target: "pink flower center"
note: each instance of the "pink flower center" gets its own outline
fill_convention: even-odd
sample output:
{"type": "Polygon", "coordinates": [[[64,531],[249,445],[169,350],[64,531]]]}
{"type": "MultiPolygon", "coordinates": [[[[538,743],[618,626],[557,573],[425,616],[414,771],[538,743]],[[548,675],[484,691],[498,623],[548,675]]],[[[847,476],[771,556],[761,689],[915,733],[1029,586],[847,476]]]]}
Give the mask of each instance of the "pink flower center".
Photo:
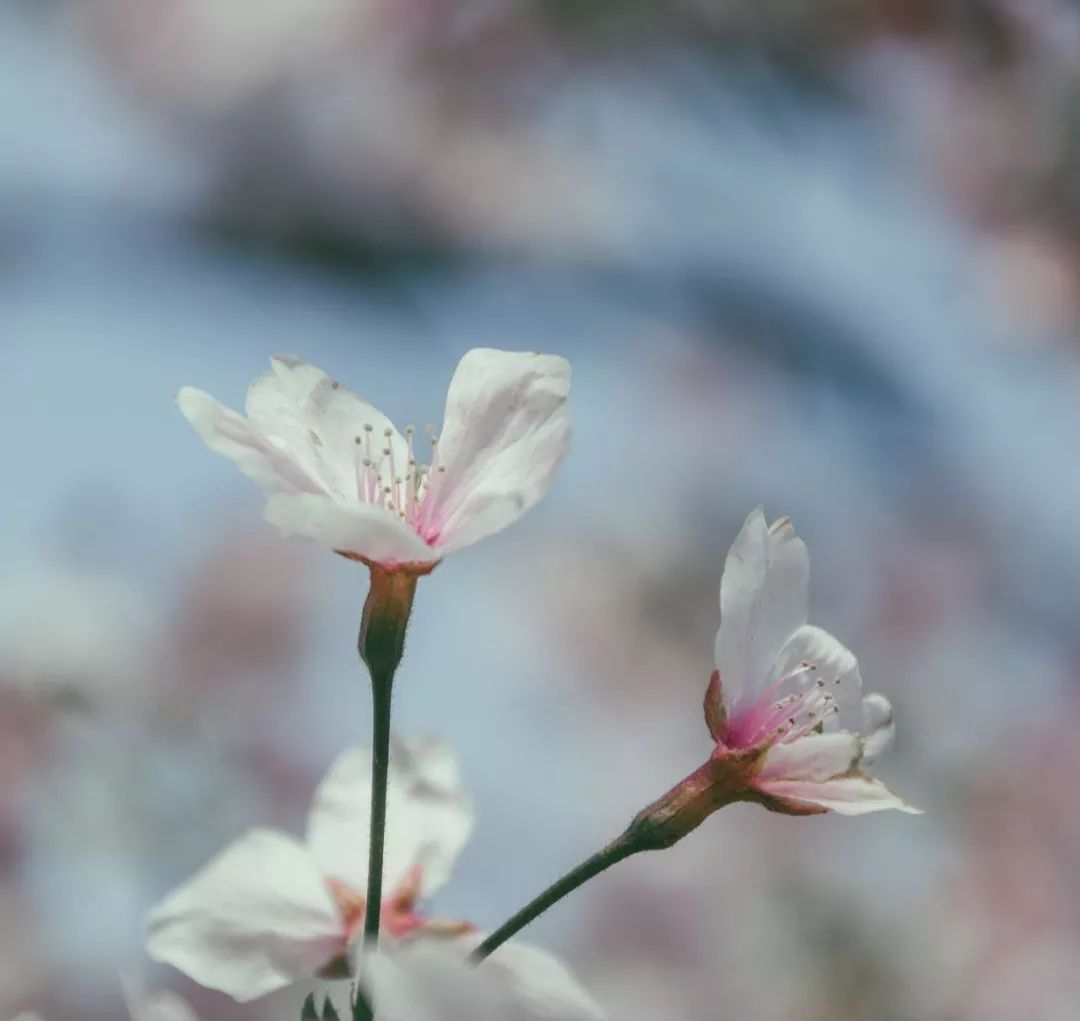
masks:
{"type": "MultiPolygon", "coordinates": [[[[419,867],[414,867],[394,891],[383,901],[380,916],[380,928],[396,938],[400,938],[422,927],[426,920],[416,912],[416,902],[419,896],[421,875],[419,867]]],[[[351,939],[363,926],[366,907],[366,897],[347,883],[337,878],[327,878],[326,883],[341,913],[345,928],[346,940],[351,939]]]]}
{"type": "MultiPolygon", "coordinates": [[[[414,865],[391,894],[383,901],[380,916],[380,930],[399,940],[420,932],[452,936],[472,931],[470,923],[433,920],[417,911],[416,905],[422,889],[422,869],[414,865]]],[[[325,882],[341,913],[344,925],[345,943],[349,942],[360,933],[363,927],[366,904],[364,895],[344,881],[329,877],[325,882]]]]}
{"type": "Polygon", "coordinates": [[[438,438],[433,427],[427,428],[432,450],[430,467],[417,460],[414,453],[415,428],[409,425],[404,431],[408,450],[404,457],[397,456],[390,441],[391,429],[384,430],[382,443],[374,435],[374,426],[366,423],[362,436],[355,436],[357,481],[357,498],[361,501],[381,508],[395,515],[429,543],[435,540],[437,533],[425,519],[423,504],[432,487],[432,472],[442,473],[446,468],[438,463],[438,438]]]}
{"type": "MultiPolygon", "coordinates": [[[[777,678],[758,698],[727,721],[725,743],[734,748],[749,748],[764,742],[793,742],[820,728],[828,716],[840,712],[834,693],[828,690],[831,683],[816,675],[817,666],[804,660],[799,666],[777,678]]],[[[841,679],[835,678],[830,686],[840,685],[841,679]]]]}

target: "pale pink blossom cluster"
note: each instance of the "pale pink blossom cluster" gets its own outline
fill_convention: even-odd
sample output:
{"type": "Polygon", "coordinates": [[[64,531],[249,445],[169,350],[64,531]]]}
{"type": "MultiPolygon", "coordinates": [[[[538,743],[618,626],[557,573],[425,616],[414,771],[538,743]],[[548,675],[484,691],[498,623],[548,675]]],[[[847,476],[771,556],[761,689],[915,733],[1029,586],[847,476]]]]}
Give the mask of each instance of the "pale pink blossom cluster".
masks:
{"type": "Polygon", "coordinates": [[[209,167],[203,200],[257,230],[330,230],[347,244],[365,244],[375,236],[426,244],[433,238],[452,244],[462,240],[511,249],[593,251],[601,238],[617,232],[612,195],[580,146],[554,140],[506,108],[506,84],[529,67],[533,74],[551,60],[551,39],[533,4],[519,0],[461,0],[453,5],[424,0],[266,0],[254,22],[245,9],[212,0],[100,0],[79,8],[79,21],[115,69],[187,139],[200,139],[199,156],[209,167]]]}
{"type": "MultiPolygon", "coordinates": [[[[380,1021],[436,1021],[453,1018],[596,1020],[603,1011],[562,964],[540,949],[477,933],[468,921],[429,915],[428,900],[446,883],[472,830],[473,812],[452,754],[440,740],[395,740],[384,790],[366,748],[343,751],[314,795],[304,839],[266,827],[247,832],[162,901],[149,915],[149,953],[200,983],[246,1002],[302,980],[352,977],[358,1004],[369,996],[380,1021]],[[370,876],[366,852],[382,796],[386,822],[378,948],[364,938],[370,876]]],[[[412,427],[399,432],[385,416],[321,371],[294,357],[278,357],[249,390],[245,416],[229,410],[202,391],[184,388],[179,407],[208,446],[232,459],[266,494],[266,517],[286,535],[301,535],[370,567],[385,597],[375,626],[384,630],[399,659],[415,582],[451,554],[510,525],[545,494],[569,447],[569,365],[557,356],[478,349],[465,354],[450,384],[442,433],[429,430],[431,456],[422,457],[412,427]],[[407,578],[404,588],[384,579],[407,578]]],[[[731,548],[722,574],[714,672],[705,696],[705,717],[715,746],[705,765],[641,812],[620,839],[585,864],[584,873],[535,912],[630,853],[670,846],[725,804],[749,800],[790,815],[913,810],[866,771],[893,739],[893,712],[883,695],[864,695],[857,660],[836,638],[808,623],[809,554],[786,517],[770,526],[759,508],[750,514],[731,548]]]]}

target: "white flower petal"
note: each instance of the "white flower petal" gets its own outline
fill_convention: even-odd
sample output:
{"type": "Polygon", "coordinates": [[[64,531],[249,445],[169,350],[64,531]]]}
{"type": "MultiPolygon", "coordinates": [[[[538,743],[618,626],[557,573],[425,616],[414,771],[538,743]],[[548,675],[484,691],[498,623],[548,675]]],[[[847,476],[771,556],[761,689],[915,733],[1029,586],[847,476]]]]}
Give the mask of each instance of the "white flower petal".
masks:
{"type": "Polygon", "coordinates": [[[840,714],[831,714],[826,721],[827,726],[862,732],[862,682],[856,657],[839,640],[823,629],[810,625],[800,627],[790,638],[778,656],[772,671],[773,676],[780,676],[794,669],[805,660],[814,665],[813,679],[823,682],[822,690],[833,698],[840,714]]]}
{"type": "Polygon", "coordinates": [[[564,966],[543,951],[507,944],[477,967],[464,961],[464,940],[449,942],[418,941],[389,953],[370,954],[363,963],[365,984],[371,992],[379,1021],[518,1021],[602,1021],[604,1014],[592,998],[584,991],[564,966]]]}
{"type": "MultiPolygon", "coordinates": [[[[445,884],[472,830],[473,815],[469,800],[463,789],[458,768],[446,745],[434,739],[423,738],[396,742],[392,750],[387,795],[387,825],[384,858],[384,895],[388,897],[414,866],[421,866],[421,895],[426,897],[445,884]]],[[[308,824],[308,843],[312,855],[325,875],[340,879],[362,893],[367,881],[371,770],[369,749],[348,749],[337,759],[315,794],[308,824]]]]}
{"type": "Polygon", "coordinates": [[[812,734],[789,743],[779,742],[769,748],[761,769],[755,778],[755,786],[764,788],[774,780],[793,780],[824,781],[848,772],[858,760],[860,752],[860,741],[858,736],[846,731],[824,734],[812,734]]]}
{"type": "Polygon", "coordinates": [[[322,876],[307,850],[290,836],[270,830],[254,829],[223,851],[150,913],[148,951],[152,958],[172,965],[200,984],[226,993],[239,1001],[248,1001],[313,974],[343,949],[344,924],[322,876]]]}
{"type": "Polygon", "coordinates": [[[384,949],[372,954],[364,954],[359,962],[359,979],[380,1021],[512,1021],[525,1021],[518,1016],[506,1013],[502,992],[480,969],[471,967],[456,953],[438,944],[422,941],[388,952],[384,949]]]}
{"type": "Polygon", "coordinates": [[[176,397],[178,407],[208,447],[232,460],[243,473],[269,495],[277,493],[320,493],[325,491],[312,462],[303,461],[295,449],[276,444],[257,426],[235,412],[225,407],[204,391],[185,386],[176,397]]]}
{"type": "Polygon", "coordinates": [[[386,416],[321,370],[293,356],[279,355],[271,359],[271,369],[253,382],[248,391],[246,409],[249,418],[267,434],[278,437],[291,449],[306,451],[306,456],[319,464],[321,476],[335,495],[347,499],[355,497],[359,459],[356,438],[367,439],[369,435],[365,427],[370,427],[370,442],[376,461],[385,448],[392,451],[395,474],[404,476],[408,461],[407,443],[386,416]]]}
{"type": "Polygon", "coordinates": [[[428,564],[437,562],[440,556],[407,525],[390,512],[374,505],[359,503],[340,503],[327,496],[307,494],[282,494],[268,499],[263,515],[286,536],[298,536],[314,540],[341,552],[346,552],[389,567],[405,564],[428,564]]]}
{"type": "Polygon", "coordinates": [[[880,782],[867,776],[857,775],[820,782],[793,780],[780,780],[769,782],[766,791],[770,795],[806,803],[845,815],[854,815],[893,809],[912,814],[921,814],[921,810],[908,805],[880,782]]]}
{"type": "Polygon", "coordinates": [[[734,717],[741,706],[761,692],[770,678],[770,671],[781,648],[794,631],[806,622],[808,609],[809,562],[805,544],[796,536],[789,520],[782,519],[769,528],[759,507],[750,513],[728,554],[721,581],[721,622],[715,645],[715,661],[728,714],[734,717]]]}
{"type": "Polygon", "coordinates": [[[862,724],[860,730],[863,740],[863,751],[862,762],[867,765],[872,764],[891,746],[895,733],[894,715],[891,705],[885,697],[875,692],[865,696],[862,701],[862,724]]]}
{"type": "Polygon", "coordinates": [[[552,355],[473,349],[461,359],[450,385],[439,449],[439,462],[446,472],[433,465],[432,486],[424,506],[424,529],[442,554],[455,551],[509,526],[544,496],[565,455],[570,440],[570,418],[566,405],[570,384],[570,366],[565,359],[552,355]]]}
{"type": "MultiPolygon", "coordinates": [[[[479,966],[495,972],[497,980],[505,986],[509,999],[531,1018],[579,1018],[583,1021],[601,1021],[605,1015],[600,1006],[578,981],[567,966],[552,954],[532,945],[510,941],[496,951],[479,966]]],[[[487,936],[478,932],[459,941],[469,945],[470,951],[487,936]]]]}

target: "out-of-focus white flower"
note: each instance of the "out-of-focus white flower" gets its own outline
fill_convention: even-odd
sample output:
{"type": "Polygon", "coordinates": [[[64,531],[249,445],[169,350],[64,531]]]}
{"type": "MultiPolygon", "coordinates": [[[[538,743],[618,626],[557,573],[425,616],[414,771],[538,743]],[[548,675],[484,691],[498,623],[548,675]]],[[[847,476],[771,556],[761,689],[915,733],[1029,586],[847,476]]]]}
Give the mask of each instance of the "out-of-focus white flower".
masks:
{"type": "Polygon", "coordinates": [[[388,569],[430,570],[442,557],[509,526],[545,494],[567,450],[571,430],[567,406],[571,371],[565,359],[551,355],[472,349],[461,360],[450,384],[441,438],[432,433],[432,464],[423,464],[415,455],[411,426],[401,435],[387,417],[318,369],[294,357],[273,357],[271,370],[251,384],[246,401],[246,418],[228,409],[202,391],[186,387],[178,395],[179,408],[209,447],[228,457],[267,494],[266,517],[286,535],[299,535],[322,542],[343,555],[388,569]]]}
{"type": "Polygon", "coordinates": [[[828,632],[808,624],[809,560],[805,544],[797,537],[789,518],[782,518],[769,527],[760,508],[751,512],[728,554],[721,582],[721,623],[715,646],[716,669],[705,698],[706,719],[716,744],[712,762],[745,761],[747,787],[769,808],[798,814],[828,811],[857,814],[887,809],[917,812],[863,770],[891,745],[894,729],[890,703],[881,694],[864,695],[856,657],[828,632]]]}
{"type": "Polygon", "coordinates": [[[513,944],[504,945],[479,966],[468,966],[451,945],[424,943],[411,945],[391,954],[381,952],[368,956],[360,976],[380,1021],[536,1021],[598,1021],[604,1016],[597,1004],[580,989],[570,972],[555,959],[535,949],[513,944]]]}
{"type": "MultiPolygon", "coordinates": [[[[362,953],[370,804],[370,760],[366,749],[343,752],[315,794],[304,842],[274,830],[255,829],[230,846],[150,913],[150,956],[173,965],[198,982],[246,1002],[308,976],[347,977],[362,953]]],[[[417,906],[445,883],[472,829],[473,814],[454,759],[443,743],[429,739],[394,743],[389,777],[384,882],[390,892],[382,908],[382,943],[396,950],[419,941],[446,944],[461,962],[483,939],[465,922],[432,920],[417,906]]],[[[545,1003],[587,1004],[600,1017],[594,1003],[559,962],[539,949],[508,943],[491,958],[490,969],[526,1003],[539,996],[545,1003]]]]}
{"type": "MultiPolygon", "coordinates": [[[[370,752],[357,748],[342,753],[318,788],[310,811],[305,842],[273,829],[253,829],[228,847],[150,913],[148,950],[151,956],[174,966],[198,982],[245,1002],[314,974],[347,975],[349,946],[362,931],[366,892],[370,795],[370,752]]],[[[382,927],[389,936],[400,938],[419,931],[452,932],[468,927],[434,922],[416,912],[416,902],[443,886],[472,829],[472,809],[461,787],[457,766],[446,747],[436,740],[394,744],[389,778],[384,884],[390,892],[382,912],[382,927]]]]}

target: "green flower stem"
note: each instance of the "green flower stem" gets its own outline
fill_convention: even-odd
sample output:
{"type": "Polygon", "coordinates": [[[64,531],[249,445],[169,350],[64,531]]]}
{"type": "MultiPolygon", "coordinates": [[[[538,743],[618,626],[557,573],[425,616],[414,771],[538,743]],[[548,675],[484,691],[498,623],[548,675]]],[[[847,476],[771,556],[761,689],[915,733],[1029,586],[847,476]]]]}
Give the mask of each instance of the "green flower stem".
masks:
{"type": "Polygon", "coordinates": [[[541,893],[485,939],[471,954],[471,959],[478,964],[523,928],[555,904],[589,880],[633,854],[646,848],[636,846],[624,836],[613,842],[577,866],[541,893]]]}
{"type": "MultiPolygon", "coordinates": [[[[389,571],[371,564],[371,586],[363,613],[357,648],[371,676],[373,707],[372,779],[369,858],[364,927],[365,948],[374,949],[378,943],[380,924],[391,723],[392,688],[395,674],[403,654],[407,627],[414,597],[418,574],[408,571],[389,571]]],[[[364,1021],[371,1018],[371,1011],[361,995],[357,995],[353,1011],[353,1021],[364,1021]]]]}
{"type": "Polygon", "coordinates": [[[701,767],[639,813],[622,835],[558,880],[487,937],[472,953],[471,959],[478,964],[533,920],[586,882],[627,858],[640,852],[669,848],[694,829],[710,814],[723,806],[746,798],[741,775],[733,774],[725,762],[711,759],[701,767]]]}
{"type": "Polygon", "coordinates": [[[377,946],[380,926],[387,792],[388,784],[392,678],[373,679],[373,718],[372,785],[368,866],[369,870],[365,909],[364,936],[365,945],[371,948],[377,946]]]}
{"type": "MultiPolygon", "coordinates": [[[[353,1005],[353,1021],[373,1021],[374,1017],[373,1011],[367,999],[361,990],[358,982],[355,992],[355,997],[353,1005]]],[[[323,1021],[329,1021],[329,1019],[324,1018],[323,1021]]]]}

